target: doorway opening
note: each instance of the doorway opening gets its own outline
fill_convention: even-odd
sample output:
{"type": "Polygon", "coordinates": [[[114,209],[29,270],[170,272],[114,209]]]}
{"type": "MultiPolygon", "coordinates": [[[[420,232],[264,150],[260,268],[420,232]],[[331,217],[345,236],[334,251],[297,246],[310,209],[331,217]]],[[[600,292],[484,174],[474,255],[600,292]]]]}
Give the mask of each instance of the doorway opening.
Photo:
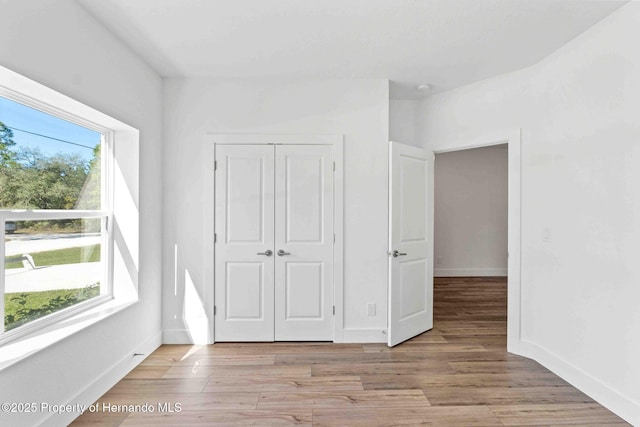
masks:
{"type": "Polygon", "coordinates": [[[433,251],[434,279],[434,330],[469,326],[469,334],[497,335],[490,345],[518,354],[520,337],[520,130],[480,138],[452,149],[434,151],[434,247],[433,251]],[[461,322],[447,324],[453,318],[461,322]]]}
{"type": "Polygon", "coordinates": [[[508,191],[508,144],[500,144],[443,153],[435,155],[434,176],[434,327],[444,335],[455,334],[456,338],[467,344],[506,350],[507,301],[508,191]]]}

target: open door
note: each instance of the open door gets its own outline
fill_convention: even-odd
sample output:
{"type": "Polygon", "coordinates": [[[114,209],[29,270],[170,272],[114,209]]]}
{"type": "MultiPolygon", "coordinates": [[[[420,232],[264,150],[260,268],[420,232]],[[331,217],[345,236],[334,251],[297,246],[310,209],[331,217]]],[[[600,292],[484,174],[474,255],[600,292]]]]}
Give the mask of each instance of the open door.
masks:
{"type": "Polygon", "coordinates": [[[433,270],[428,258],[429,249],[428,234],[428,181],[429,177],[428,170],[427,151],[414,147],[390,141],[389,254],[389,305],[388,346],[394,346],[433,327],[433,270]]]}

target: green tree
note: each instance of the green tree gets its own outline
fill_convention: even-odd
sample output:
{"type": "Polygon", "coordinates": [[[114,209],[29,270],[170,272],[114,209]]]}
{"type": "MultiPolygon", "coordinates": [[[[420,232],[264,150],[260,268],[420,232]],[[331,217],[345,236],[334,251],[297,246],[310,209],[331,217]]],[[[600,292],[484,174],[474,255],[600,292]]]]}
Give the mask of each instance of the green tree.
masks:
{"type": "MultiPolygon", "coordinates": [[[[14,154],[11,150],[11,147],[15,145],[13,138],[13,131],[0,121],[0,191],[6,187],[8,180],[8,169],[13,163],[14,154]]],[[[0,208],[6,207],[0,195],[0,208]]]]}
{"type": "Polygon", "coordinates": [[[6,166],[4,172],[5,178],[0,189],[0,206],[18,209],[74,209],[76,205],[89,171],[87,162],[77,155],[58,154],[50,157],[46,156],[38,149],[22,148],[15,151],[15,162],[6,166]]]}
{"type": "Polygon", "coordinates": [[[13,152],[9,149],[16,144],[13,140],[13,131],[0,121],[0,167],[2,167],[6,164],[11,161],[13,157],[13,152]]]}
{"type": "Polygon", "coordinates": [[[93,156],[88,165],[88,175],[81,190],[76,206],[79,209],[101,209],[101,144],[97,144],[93,150],[93,156]]]}

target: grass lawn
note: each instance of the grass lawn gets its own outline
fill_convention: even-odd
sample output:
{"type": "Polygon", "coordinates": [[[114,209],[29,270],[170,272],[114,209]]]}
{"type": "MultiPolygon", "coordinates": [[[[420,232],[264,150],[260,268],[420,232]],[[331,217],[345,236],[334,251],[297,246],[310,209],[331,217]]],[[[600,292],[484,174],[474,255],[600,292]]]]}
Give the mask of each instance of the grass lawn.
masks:
{"type": "MultiPolygon", "coordinates": [[[[30,253],[36,266],[45,266],[69,264],[83,262],[95,262],[100,261],[100,244],[92,245],[80,247],[76,247],[56,250],[30,253]]],[[[22,268],[23,266],[22,262],[18,261],[5,264],[5,269],[22,268]]]]}
{"type": "MultiPolygon", "coordinates": [[[[28,292],[8,293],[4,295],[5,305],[5,330],[13,329],[28,322],[97,296],[101,293],[99,283],[84,288],[74,289],[64,289],[34,292],[28,292]]],[[[45,266],[69,264],[84,262],[95,262],[100,261],[100,245],[94,245],[31,253],[36,266],[45,266]]],[[[5,265],[5,269],[23,268],[22,262],[12,262],[5,265]]]]}
{"type": "Polygon", "coordinates": [[[66,289],[32,292],[8,293],[4,295],[5,303],[5,330],[10,330],[28,322],[58,311],[70,306],[95,297],[100,294],[100,287],[98,283],[84,288],[74,289],[66,289]]]}

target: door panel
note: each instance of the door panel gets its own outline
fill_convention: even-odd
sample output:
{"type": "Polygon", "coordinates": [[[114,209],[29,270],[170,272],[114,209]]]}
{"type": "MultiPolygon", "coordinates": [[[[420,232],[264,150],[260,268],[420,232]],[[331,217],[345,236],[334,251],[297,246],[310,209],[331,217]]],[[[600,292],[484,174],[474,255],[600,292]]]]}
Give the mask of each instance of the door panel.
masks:
{"type": "Polygon", "coordinates": [[[230,146],[218,145],[215,152],[217,165],[215,188],[215,230],[217,237],[215,248],[215,341],[274,341],[274,336],[274,267],[273,256],[259,255],[274,249],[274,150],[272,146],[245,145],[230,146]]]}
{"type": "Polygon", "coordinates": [[[400,243],[407,243],[413,241],[424,242],[426,238],[426,211],[427,205],[426,200],[427,194],[421,190],[424,186],[414,183],[426,183],[426,165],[425,160],[419,158],[409,157],[405,155],[400,155],[400,187],[401,195],[399,203],[401,204],[400,211],[402,216],[400,224],[401,230],[400,243]]]}
{"type": "Polygon", "coordinates": [[[333,339],[333,146],[295,145],[278,145],[276,149],[276,200],[275,204],[276,238],[275,252],[282,251],[287,254],[275,256],[276,281],[275,286],[275,340],[324,341],[333,339]]]}
{"type": "Polygon", "coordinates": [[[227,196],[226,201],[227,209],[226,216],[226,243],[250,242],[263,244],[265,240],[263,225],[265,221],[264,203],[266,197],[263,180],[264,168],[269,166],[264,164],[265,159],[261,157],[246,158],[230,156],[225,161],[227,183],[225,191],[227,196]]]}
{"type": "Polygon", "coordinates": [[[264,284],[265,280],[262,263],[248,262],[229,262],[225,265],[227,269],[225,283],[226,300],[224,305],[225,309],[225,320],[237,320],[250,319],[263,320],[263,304],[264,284]]]}
{"type": "MultiPolygon", "coordinates": [[[[324,206],[323,179],[324,175],[323,166],[323,157],[312,156],[308,157],[295,156],[288,154],[285,159],[285,175],[283,183],[285,187],[280,194],[286,198],[284,212],[285,218],[284,243],[322,243],[324,221],[323,212],[324,206]]],[[[282,147],[278,147],[281,151],[282,147]]]]}
{"type": "Polygon", "coordinates": [[[289,262],[285,261],[285,266],[286,274],[284,278],[285,296],[285,320],[309,319],[322,320],[323,299],[323,263],[311,262],[289,262]]]}
{"type": "Polygon", "coordinates": [[[427,152],[418,148],[392,142],[390,146],[390,189],[389,307],[389,324],[388,345],[393,346],[433,327],[433,271],[428,259],[427,222],[428,206],[427,201],[428,179],[428,169],[427,152]]]}
{"type": "Polygon", "coordinates": [[[400,271],[398,287],[402,296],[399,315],[399,319],[402,321],[406,320],[412,316],[418,316],[424,313],[427,309],[426,302],[426,291],[423,285],[426,281],[425,273],[426,271],[426,263],[424,259],[417,259],[419,260],[399,261],[398,268],[400,271]]]}

